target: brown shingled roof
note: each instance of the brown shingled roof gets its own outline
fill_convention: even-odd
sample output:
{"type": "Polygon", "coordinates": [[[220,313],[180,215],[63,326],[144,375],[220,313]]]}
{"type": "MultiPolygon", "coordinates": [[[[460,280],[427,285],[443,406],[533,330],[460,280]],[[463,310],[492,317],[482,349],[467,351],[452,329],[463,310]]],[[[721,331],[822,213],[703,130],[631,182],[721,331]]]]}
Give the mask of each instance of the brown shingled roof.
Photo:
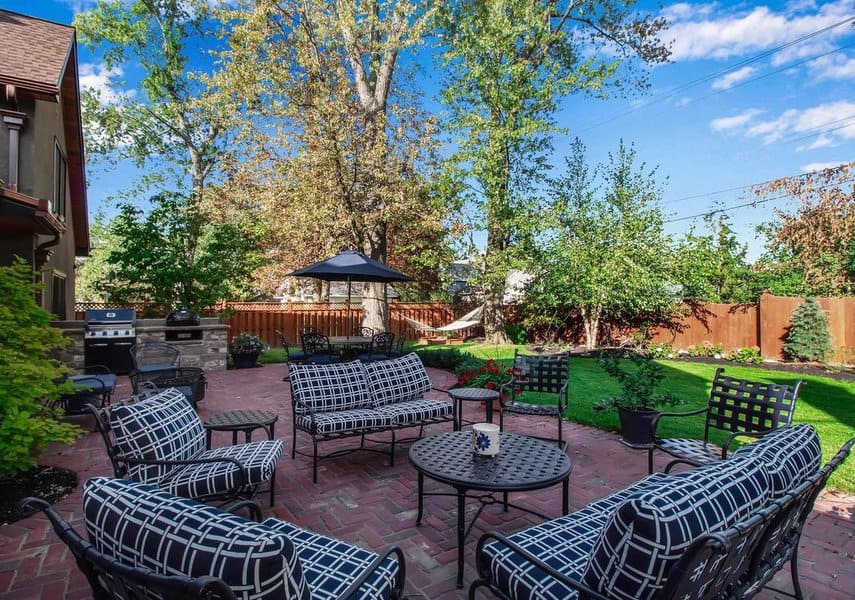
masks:
{"type": "Polygon", "coordinates": [[[74,37],[74,31],[72,27],[6,11],[0,10],[0,79],[0,83],[12,84],[33,91],[51,94],[58,94],[62,78],[74,37]]]}

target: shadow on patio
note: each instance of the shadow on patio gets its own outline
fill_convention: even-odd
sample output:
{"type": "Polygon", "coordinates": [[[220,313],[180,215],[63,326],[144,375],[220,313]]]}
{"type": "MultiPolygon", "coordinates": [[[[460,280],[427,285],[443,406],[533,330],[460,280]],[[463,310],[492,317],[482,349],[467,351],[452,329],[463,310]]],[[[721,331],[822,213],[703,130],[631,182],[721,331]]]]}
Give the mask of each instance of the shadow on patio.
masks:
{"type": "MultiPolygon", "coordinates": [[[[241,408],[255,408],[275,411],[279,416],[275,434],[286,443],[286,454],[280,462],[276,479],[276,507],[270,508],[261,502],[265,516],[274,516],[364,547],[379,550],[392,543],[401,546],[407,558],[407,594],[432,599],[466,598],[466,590],[455,589],[456,566],[455,499],[435,496],[426,499],[424,523],[416,528],[416,473],[407,460],[408,447],[398,449],[395,468],[387,466],[385,457],[374,453],[358,453],[320,462],[318,484],[312,484],[311,461],[303,456],[290,460],[291,429],[289,386],[281,380],[285,372],[284,365],[267,365],[262,368],[208,373],[209,387],[199,412],[203,420],[217,412],[241,408]]],[[[0,599],[63,598],[90,598],[89,588],[63,543],[55,537],[46,519],[35,517],[0,528],[0,599]]],[[[819,501],[805,528],[800,551],[801,584],[808,596],[830,600],[851,598],[855,583],[855,497],[826,492],[819,501]]],[[[646,455],[620,445],[615,434],[569,423],[566,429],[573,469],[570,479],[571,510],[620,489],[646,475],[646,455]]],[[[52,447],[42,458],[41,463],[72,468],[78,472],[81,482],[91,476],[112,474],[103,444],[98,434],[88,434],[70,448],[52,447]]],[[[467,587],[475,577],[474,549],[478,536],[489,529],[509,533],[540,521],[537,517],[512,510],[505,514],[497,504],[482,512],[466,543],[464,583],[467,587]]],[[[538,491],[514,494],[514,502],[528,504],[541,513],[558,516],[561,510],[560,485],[538,491]]],[[[512,416],[506,422],[507,431],[546,435],[555,427],[554,420],[512,416]]],[[[60,514],[81,532],[81,493],[79,489],[57,505],[60,514]]],[[[448,388],[455,382],[452,374],[429,368],[435,387],[448,388]]],[[[464,404],[465,418],[483,420],[483,408],[468,402],[464,404]]],[[[790,590],[788,567],[775,578],[775,586],[790,590]]],[[[215,432],[213,446],[231,444],[231,434],[215,432]]],[[[130,392],[127,378],[123,378],[114,398],[122,398],[130,392]]],[[[451,423],[432,427],[434,432],[451,430],[451,423]]],[[[759,598],[774,598],[780,595],[765,590],[759,598]]],[[[439,489],[440,485],[427,480],[426,489],[439,489]]],[[[298,436],[298,444],[307,444],[307,438],[298,436]]],[[[668,461],[662,457],[657,464],[661,468],[668,461]]],[[[477,504],[468,505],[474,515],[477,504]]]]}

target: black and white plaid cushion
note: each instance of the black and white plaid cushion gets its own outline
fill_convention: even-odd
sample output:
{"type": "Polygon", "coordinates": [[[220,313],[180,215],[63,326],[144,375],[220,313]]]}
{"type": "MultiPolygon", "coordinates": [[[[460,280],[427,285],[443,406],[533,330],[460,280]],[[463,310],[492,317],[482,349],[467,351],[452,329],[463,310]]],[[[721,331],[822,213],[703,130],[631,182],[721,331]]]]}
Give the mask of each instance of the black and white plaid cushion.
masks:
{"type": "Polygon", "coordinates": [[[328,365],[312,364],[292,365],[289,374],[291,388],[294,400],[298,401],[296,408],[297,414],[305,414],[310,411],[315,412],[328,412],[370,407],[371,399],[362,363],[358,361],[328,365]]]}
{"type": "Polygon", "coordinates": [[[732,461],[747,457],[757,458],[765,463],[771,482],[773,500],[779,498],[797,486],[807,478],[818,471],[821,463],[821,452],[820,441],[815,429],[808,423],[799,425],[782,427],[771,431],[755,442],[740,448],[731,456],[732,461]]]}
{"type": "MultiPolygon", "coordinates": [[[[265,520],[262,524],[271,530],[287,535],[296,548],[304,577],[310,590],[313,600],[323,600],[339,598],[344,590],[356,579],[360,576],[378,555],[374,553],[338,540],[305,530],[287,522],[272,518],[265,520]]],[[[398,563],[390,558],[384,561],[371,577],[360,587],[356,597],[360,599],[387,599],[394,588],[395,576],[399,569],[398,563]]]]}
{"type": "MultiPolygon", "coordinates": [[[[602,530],[615,508],[629,498],[659,487],[661,481],[669,477],[663,473],[656,473],[625,489],[594,502],[584,508],[569,515],[553,519],[508,536],[510,540],[536,556],[550,566],[572,579],[580,581],[594,546],[602,530]]],[[[491,580],[509,597],[518,600],[570,600],[577,597],[577,593],[551,578],[502,544],[492,542],[484,546],[484,552],[490,559],[491,580]]]]}
{"type": "Polygon", "coordinates": [[[327,434],[348,431],[359,431],[364,429],[383,428],[391,426],[392,422],[389,417],[374,409],[367,409],[363,408],[336,412],[318,413],[311,415],[297,415],[295,422],[298,429],[312,433],[312,420],[314,416],[315,434],[327,434]]]}
{"type": "MultiPolygon", "coordinates": [[[[194,464],[177,468],[160,486],[178,496],[194,498],[225,493],[236,489],[238,469],[232,462],[194,464]]],[[[220,458],[225,457],[236,459],[244,466],[249,485],[254,486],[270,480],[283,453],[283,443],[278,440],[265,440],[237,445],[217,448],[205,451],[194,457],[196,459],[220,458]]]]}
{"type": "Polygon", "coordinates": [[[677,474],[659,482],[659,488],[628,499],[613,512],[593,550],[582,581],[606,596],[628,600],[652,598],[662,587],[670,569],[693,541],[702,535],[729,527],[767,504],[770,496],[770,481],[764,462],[754,459],[726,461],[677,474]]]}
{"type": "Polygon", "coordinates": [[[175,497],[162,490],[141,483],[107,478],[93,478],[84,485],[83,508],[86,528],[91,542],[97,550],[129,566],[144,566],[162,574],[196,577],[213,576],[223,579],[239,598],[247,600],[294,598],[309,600],[311,595],[298,558],[296,547],[287,536],[270,528],[192,500],[175,497]]]}
{"type": "Polygon", "coordinates": [[[425,392],[431,389],[431,381],[420,358],[414,352],[398,358],[372,362],[365,365],[368,381],[368,385],[372,396],[373,406],[377,407],[392,403],[414,400],[422,397],[425,392]]]}
{"type": "Polygon", "coordinates": [[[422,399],[398,402],[377,407],[374,410],[390,419],[390,422],[396,425],[418,425],[425,421],[447,417],[453,414],[453,405],[449,402],[440,400],[423,398],[422,399]]]}
{"type": "MultiPolygon", "coordinates": [[[[171,460],[189,460],[204,451],[206,438],[204,428],[196,412],[181,392],[174,388],[169,388],[141,401],[131,404],[114,406],[110,414],[110,423],[120,454],[137,458],[162,461],[171,460]]],[[[130,465],[128,473],[128,478],[157,485],[169,476],[175,467],[155,465],[130,465]]]]}

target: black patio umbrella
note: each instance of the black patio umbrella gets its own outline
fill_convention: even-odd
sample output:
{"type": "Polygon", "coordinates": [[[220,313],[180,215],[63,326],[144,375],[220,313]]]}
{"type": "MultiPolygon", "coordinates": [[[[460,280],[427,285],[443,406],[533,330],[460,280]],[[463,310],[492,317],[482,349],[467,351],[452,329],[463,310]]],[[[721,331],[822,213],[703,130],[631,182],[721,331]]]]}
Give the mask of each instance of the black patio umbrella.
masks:
{"type": "Polygon", "coordinates": [[[328,281],[347,281],[347,306],[349,314],[351,295],[351,281],[368,282],[382,282],[382,283],[415,281],[415,279],[396,270],[359,252],[352,250],[345,250],[335,256],[296,270],[287,275],[298,277],[308,277],[328,281]]]}

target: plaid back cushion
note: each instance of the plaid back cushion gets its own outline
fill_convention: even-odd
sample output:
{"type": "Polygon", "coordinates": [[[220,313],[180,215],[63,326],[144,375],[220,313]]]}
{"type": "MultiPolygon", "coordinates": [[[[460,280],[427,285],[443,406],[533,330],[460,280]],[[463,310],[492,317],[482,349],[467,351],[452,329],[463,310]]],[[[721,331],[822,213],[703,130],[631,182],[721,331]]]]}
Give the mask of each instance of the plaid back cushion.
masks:
{"type": "Polygon", "coordinates": [[[289,374],[292,396],[295,403],[297,414],[305,414],[310,411],[315,412],[329,412],[371,407],[371,399],[362,363],[358,360],[347,363],[329,364],[315,364],[293,365],[289,374]]]}
{"type": "MultiPolygon", "coordinates": [[[[190,460],[205,450],[205,432],[201,420],[184,395],[176,388],[170,388],[136,403],[116,405],[110,412],[110,425],[120,453],[131,457],[162,461],[173,460],[190,460]]],[[[132,479],[158,485],[175,467],[155,465],[130,465],[127,476],[132,479]]]]}
{"type": "Polygon", "coordinates": [[[731,460],[738,460],[742,458],[755,458],[764,462],[771,481],[772,499],[779,498],[796,487],[808,477],[818,472],[821,461],[821,452],[820,441],[815,429],[809,423],[775,429],[766,434],[756,442],[741,447],[731,456],[731,460]]]}
{"type": "Polygon", "coordinates": [[[135,567],[143,566],[161,574],[195,577],[212,576],[223,579],[239,598],[265,599],[296,598],[308,600],[310,596],[294,546],[288,537],[259,524],[192,500],[176,497],[156,488],[140,483],[108,478],[92,478],[85,483],[83,498],[84,520],[90,541],[98,551],[114,558],[123,564],[135,567]]]}
{"type": "Polygon", "coordinates": [[[592,551],[583,579],[584,583],[607,596],[629,600],[652,598],[662,588],[671,568],[695,539],[707,533],[725,529],[766,505],[770,494],[770,484],[763,462],[748,459],[740,461],[727,461],[666,477],[657,487],[622,503],[610,517],[592,551]]]}
{"type": "Polygon", "coordinates": [[[425,392],[431,389],[431,382],[420,358],[413,352],[399,358],[373,362],[365,365],[368,381],[368,385],[372,396],[373,406],[377,407],[393,403],[413,400],[421,398],[425,392]]]}

